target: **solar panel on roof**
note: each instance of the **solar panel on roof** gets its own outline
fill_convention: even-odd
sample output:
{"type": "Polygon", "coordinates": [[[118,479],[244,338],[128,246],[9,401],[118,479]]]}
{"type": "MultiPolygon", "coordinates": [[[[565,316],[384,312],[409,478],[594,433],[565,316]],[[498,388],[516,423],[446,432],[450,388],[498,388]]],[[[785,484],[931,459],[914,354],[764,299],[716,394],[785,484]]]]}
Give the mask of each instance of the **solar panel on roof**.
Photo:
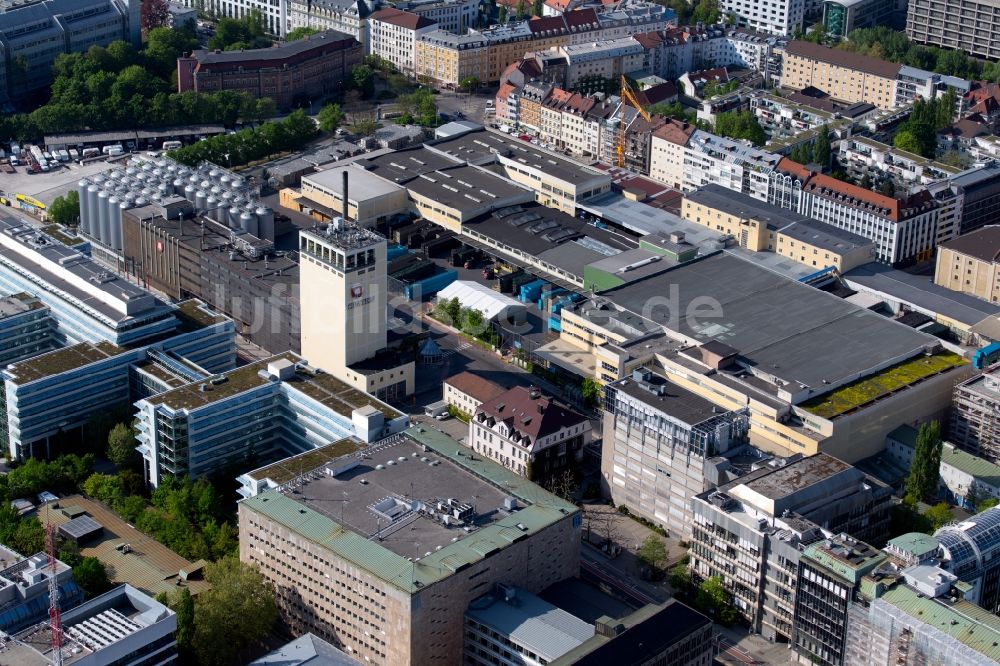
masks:
{"type": "Polygon", "coordinates": [[[102,526],[89,516],[85,515],[73,519],[59,527],[59,532],[75,540],[80,540],[103,530],[102,526]]]}

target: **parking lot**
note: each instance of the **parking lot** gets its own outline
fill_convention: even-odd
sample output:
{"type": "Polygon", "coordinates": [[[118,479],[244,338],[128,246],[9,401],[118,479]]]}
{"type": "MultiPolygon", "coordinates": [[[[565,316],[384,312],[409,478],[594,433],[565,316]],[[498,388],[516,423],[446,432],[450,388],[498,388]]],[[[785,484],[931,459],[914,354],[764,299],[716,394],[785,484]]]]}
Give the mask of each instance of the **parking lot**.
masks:
{"type": "Polygon", "coordinates": [[[16,167],[15,174],[0,173],[0,189],[10,194],[24,194],[38,199],[49,206],[55,198],[75,188],[80,178],[97,174],[111,168],[106,160],[102,159],[80,165],[72,162],[60,163],[58,167],[47,173],[30,174],[24,166],[16,167]]]}

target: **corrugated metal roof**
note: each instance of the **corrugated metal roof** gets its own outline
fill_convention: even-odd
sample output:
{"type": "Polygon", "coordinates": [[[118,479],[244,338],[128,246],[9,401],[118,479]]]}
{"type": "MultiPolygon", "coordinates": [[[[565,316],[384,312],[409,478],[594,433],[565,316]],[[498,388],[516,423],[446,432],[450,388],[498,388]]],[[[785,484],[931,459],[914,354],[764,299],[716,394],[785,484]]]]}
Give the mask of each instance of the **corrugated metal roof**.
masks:
{"type": "Polygon", "coordinates": [[[404,591],[412,593],[441,580],[522,538],[526,537],[579,512],[578,508],[497,464],[478,456],[470,461],[471,450],[459,444],[439,431],[415,427],[406,431],[406,435],[474,475],[512,495],[527,506],[442,548],[418,561],[413,562],[342,526],[330,518],[311,509],[304,504],[275,491],[268,491],[241,502],[241,509],[257,512],[320,545],[404,591]]]}

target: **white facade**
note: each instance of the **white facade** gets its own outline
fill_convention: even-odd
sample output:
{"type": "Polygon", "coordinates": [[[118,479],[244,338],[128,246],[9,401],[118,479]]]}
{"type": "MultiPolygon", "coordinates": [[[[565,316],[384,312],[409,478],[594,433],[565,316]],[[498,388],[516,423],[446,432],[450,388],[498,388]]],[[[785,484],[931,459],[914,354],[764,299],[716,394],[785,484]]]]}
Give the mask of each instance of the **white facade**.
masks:
{"type": "Polygon", "coordinates": [[[720,10],[725,14],[735,14],[740,27],[747,27],[762,32],[787,37],[803,26],[805,10],[805,0],[723,0],[720,4],[720,10]]]}
{"type": "Polygon", "coordinates": [[[176,0],[180,4],[189,7],[200,9],[208,14],[220,17],[240,19],[249,15],[251,11],[258,10],[264,18],[266,31],[270,34],[284,37],[288,29],[288,18],[289,0],[176,0]]]}
{"type": "Polygon", "coordinates": [[[458,34],[463,34],[470,28],[474,27],[479,11],[479,0],[432,0],[428,1],[412,0],[409,2],[397,3],[395,7],[424,17],[436,22],[439,29],[458,34]]]}
{"type": "Polygon", "coordinates": [[[650,178],[674,188],[680,189],[683,185],[685,178],[685,157],[686,149],[685,145],[666,139],[655,133],[651,136],[650,159],[650,178]]]}
{"type": "Polygon", "coordinates": [[[411,74],[415,73],[415,43],[418,36],[439,28],[433,21],[399,12],[404,17],[412,20],[401,20],[399,16],[387,16],[395,10],[385,10],[376,14],[369,18],[370,42],[370,52],[391,62],[403,73],[411,74]],[[407,23],[414,26],[410,28],[407,23]]]}
{"type": "Polygon", "coordinates": [[[734,191],[738,191],[763,201],[768,201],[769,175],[781,159],[779,155],[754,148],[743,142],[718,136],[698,129],[693,133],[684,153],[682,190],[691,191],[710,183],[716,183],[734,191]]]}
{"type": "Polygon", "coordinates": [[[644,48],[630,37],[617,39],[565,46],[558,50],[568,61],[567,84],[572,89],[582,78],[593,77],[601,77],[607,79],[615,79],[624,74],[641,69],[643,65],[644,48]]]}
{"type": "Polygon", "coordinates": [[[367,18],[372,12],[370,4],[364,0],[275,0],[280,3],[287,3],[287,17],[288,31],[300,27],[310,27],[320,30],[336,30],[352,36],[361,43],[366,53],[369,53],[369,28],[367,18]]]}

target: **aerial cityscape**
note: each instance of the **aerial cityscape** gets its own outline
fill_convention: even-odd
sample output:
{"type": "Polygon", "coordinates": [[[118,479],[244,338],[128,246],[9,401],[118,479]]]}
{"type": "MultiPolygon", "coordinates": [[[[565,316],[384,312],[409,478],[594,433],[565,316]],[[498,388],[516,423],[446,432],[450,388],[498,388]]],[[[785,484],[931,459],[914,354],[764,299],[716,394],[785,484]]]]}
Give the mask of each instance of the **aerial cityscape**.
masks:
{"type": "Polygon", "coordinates": [[[915,666],[1000,664],[1000,0],[0,0],[0,666],[741,666],[758,665],[915,666]]]}

